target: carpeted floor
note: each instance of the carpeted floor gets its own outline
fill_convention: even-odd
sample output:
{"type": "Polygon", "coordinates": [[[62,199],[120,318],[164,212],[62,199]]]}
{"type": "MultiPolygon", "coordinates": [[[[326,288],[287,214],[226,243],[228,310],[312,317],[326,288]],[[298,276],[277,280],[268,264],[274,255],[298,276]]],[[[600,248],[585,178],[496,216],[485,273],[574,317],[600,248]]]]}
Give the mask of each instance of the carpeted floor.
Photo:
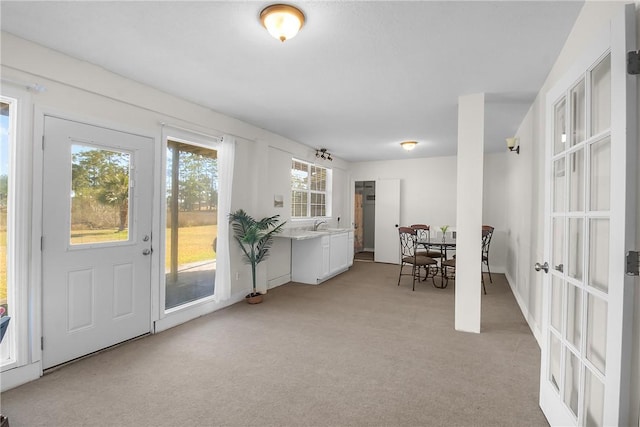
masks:
{"type": "Polygon", "coordinates": [[[243,302],[164,332],[129,343],[56,370],[38,380],[3,393],[1,412],[9,418],[11,426],[452,426],[537,426],[548,425],[538,405],[539,349],[502,275],[494,274],[494,284],[487,284],[488,295],[482,296],[482,334],[457,333],[453,328],[454,289],[451,281],[448,289],[435,289],[430,282],[421,282],[413,293],[408,275],[397,287],[398,266],[372,263],[355,263],[351,270],[319,286],[288,284],[269,291],[263,304],[251,306],[243,302]]]}

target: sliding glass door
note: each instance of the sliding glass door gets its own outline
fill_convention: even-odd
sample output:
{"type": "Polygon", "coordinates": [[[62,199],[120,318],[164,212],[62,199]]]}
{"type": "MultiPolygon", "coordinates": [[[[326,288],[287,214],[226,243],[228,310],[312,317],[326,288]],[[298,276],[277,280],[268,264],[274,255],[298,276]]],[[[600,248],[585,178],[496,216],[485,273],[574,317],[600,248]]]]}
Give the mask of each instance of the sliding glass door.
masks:
{"type": "Polygon", "coordinates": [[[218,158],[216,149],[170,139],[167,143],[166,162],[166,239],[165,260],[165,311],[190,302],[213,296],[215,291],[218,201],[218,158]]]}

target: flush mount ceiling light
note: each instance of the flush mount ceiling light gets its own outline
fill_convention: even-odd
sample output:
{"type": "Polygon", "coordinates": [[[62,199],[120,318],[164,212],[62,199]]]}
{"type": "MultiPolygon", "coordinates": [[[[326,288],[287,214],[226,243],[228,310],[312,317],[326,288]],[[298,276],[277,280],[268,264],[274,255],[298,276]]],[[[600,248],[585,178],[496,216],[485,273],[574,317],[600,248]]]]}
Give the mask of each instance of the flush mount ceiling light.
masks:
{"type": "Polygon", "coordinates": [[[413,150],[417,144],[417,142],[415,141],[403,141],[405,142],[401,142],[400,144],[404,150],[409,151],[413,150]]]}
{"type": "Polygon", "coordinates": [[[305,16],[300,10],[293,6],[282,4],[275,4],[267,7],[260,12],[260,19],[263,25],[273,37],[283,42],[294,37],[302,27],[305,21],[305,16]]]}

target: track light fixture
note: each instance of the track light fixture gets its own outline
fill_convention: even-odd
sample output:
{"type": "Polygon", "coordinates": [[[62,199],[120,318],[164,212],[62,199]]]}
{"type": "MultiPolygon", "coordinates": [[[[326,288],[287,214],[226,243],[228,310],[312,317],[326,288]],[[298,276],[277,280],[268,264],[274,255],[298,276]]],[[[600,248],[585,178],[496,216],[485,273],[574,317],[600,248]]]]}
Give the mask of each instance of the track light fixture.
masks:
{"type": "Polygon", "coordinates": [[[320,158],[324,160],[327,160],[332,161],[331,153],[328,152],[326,148],[322,148],[320,149],[316,149],[316,158],[320,158]]]}

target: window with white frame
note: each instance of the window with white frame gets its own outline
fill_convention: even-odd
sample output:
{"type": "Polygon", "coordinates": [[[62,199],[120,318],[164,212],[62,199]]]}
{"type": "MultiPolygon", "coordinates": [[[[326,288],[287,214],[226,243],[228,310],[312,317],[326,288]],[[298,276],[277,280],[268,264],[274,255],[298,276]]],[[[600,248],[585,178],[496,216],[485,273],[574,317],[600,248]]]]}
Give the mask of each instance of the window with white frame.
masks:
{"type": "Polygon", "coordinates": [[[291,178],[291,212],[292,218],[305,218],[330,216],[330,206],[331,170],[326,168],[302,161],[296,159],[292,159],[291,178]]]}

